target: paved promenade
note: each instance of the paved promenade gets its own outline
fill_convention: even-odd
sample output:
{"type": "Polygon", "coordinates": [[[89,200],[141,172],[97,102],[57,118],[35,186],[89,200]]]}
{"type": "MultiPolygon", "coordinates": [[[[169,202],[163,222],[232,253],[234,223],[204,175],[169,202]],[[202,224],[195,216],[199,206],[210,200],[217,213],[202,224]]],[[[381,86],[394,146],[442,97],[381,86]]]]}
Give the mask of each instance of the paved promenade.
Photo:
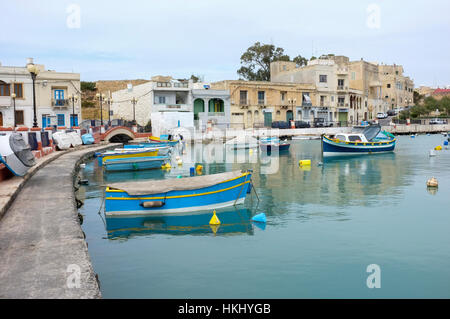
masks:
{"type": "Polygon", "coordinates": [[[0,221],[0,298],[101,298],[100,292],[91,263],[83,233],[80,226],[74,198],[73,182],[77,164],[83,159],[102,149],[113,147],[118,144],[110,144],[101,146],[86,148],[66,153],[38,170],[24,185],[0,221]]]}

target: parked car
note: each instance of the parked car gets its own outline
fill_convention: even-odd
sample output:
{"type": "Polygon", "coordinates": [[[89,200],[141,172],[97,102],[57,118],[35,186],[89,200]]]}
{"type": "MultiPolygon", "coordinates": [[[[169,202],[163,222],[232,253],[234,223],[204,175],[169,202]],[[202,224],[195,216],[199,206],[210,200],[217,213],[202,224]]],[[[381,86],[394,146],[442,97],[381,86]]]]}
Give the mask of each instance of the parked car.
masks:
{"type": "Polygon", "coordinates": [[[387,113],[388,116],[394,116],[398,113],[394,110],[388,110],[387,113]]]}
{"type": "Polygon", "coordinates": [[[447,120],[443,119],[433,118],[435,119],[431,119],[429,122],[429,124],[447,124],[447,120]]]}
{"type": "Polygon", "coordinates": [[[271,125],[272,128],[285,129],[291,128],[290,127],[290,123],[285,121],[273,121],[271,125]]]}
{"type": "Polygon", "coordinates": [[[382,119],[387,118],[388,114],[382,112],[378,112],[380,113],[377,113],[377,117],[378,119],[382,119]]]}
{"type": "Polygon", "coordinates": [[[314,118],[314,122],[313,123],[314,127],[329,127],[333,126],[333,123],[326,122],[324,118],[314,118]]]}
{"type": "Polygon", "coordinates": [[[295,128],[309,128],[311,127],[310,124],[304,121],[295,121],[295,128]]]}

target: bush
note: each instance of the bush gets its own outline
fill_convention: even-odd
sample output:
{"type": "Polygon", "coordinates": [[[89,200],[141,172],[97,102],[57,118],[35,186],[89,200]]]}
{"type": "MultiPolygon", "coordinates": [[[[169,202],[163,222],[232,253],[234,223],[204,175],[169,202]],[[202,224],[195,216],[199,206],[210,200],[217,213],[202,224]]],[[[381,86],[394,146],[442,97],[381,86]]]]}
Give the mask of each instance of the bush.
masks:
{"type": "Polygon", "coordinates": [[[94,82],[87,82],[81,81],[80,86],[82,91],[95,91],[96,89],[96,83],[94,82]]]}

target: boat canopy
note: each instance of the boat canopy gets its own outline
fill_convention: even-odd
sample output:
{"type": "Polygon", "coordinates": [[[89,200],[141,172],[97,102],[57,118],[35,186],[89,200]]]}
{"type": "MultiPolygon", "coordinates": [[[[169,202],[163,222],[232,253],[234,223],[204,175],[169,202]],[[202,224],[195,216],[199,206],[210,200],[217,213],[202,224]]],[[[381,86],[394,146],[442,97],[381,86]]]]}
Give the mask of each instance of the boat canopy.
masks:
{"type": "Polygon", "coordinates": [[[364,134],[364,135],[368,141],[370,141],[376,137],[381,130],[381,126],[378,124],[370,124],[372,125],[362,126],[357,126],[353,127],[352,132],[353,133],[360,133],[364,134]]]}
{"type": "Polygon", "coordinates": [[[125,191],[129,196],[142,195],[147,195],[165,193],[172,191],[176,191],[191,190],[213,186],[222,182],[239,177],[244,173],[241,171],[233,171],[231,172],[207,175],[173,179],[126,182],[113,183],[108,185],[110,189],[115,189],[125,191]]]}
{"type": "Polygon", "coordinates": [[[371,125],[365,128],[363,132],[362,132],[365,136],[368,141],[370,141],[376,137],[381,130],[381,126],[378,124],[374,125],[371,125]]]}
{"type": "Polygon", "coordinates": [[[23,164],[24,165],[28,167],[32,167],[36,162],[35,163],[35,158],[33,154],[29,145],[24,141],[23,136],[19,133],[12,133],[9,138],[9,141],[11,149],[14,153],[15,155],[23,164]]]}

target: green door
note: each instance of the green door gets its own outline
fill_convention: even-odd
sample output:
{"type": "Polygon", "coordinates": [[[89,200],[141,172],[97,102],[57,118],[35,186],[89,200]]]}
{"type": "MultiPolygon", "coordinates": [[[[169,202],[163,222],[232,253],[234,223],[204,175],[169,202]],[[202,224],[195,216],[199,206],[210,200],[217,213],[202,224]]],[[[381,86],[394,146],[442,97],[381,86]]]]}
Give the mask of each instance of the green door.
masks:
{"type": "Polygon", "coordinates": [[[339,112],[338,115],[338,119],[341,127],[342,126],[346,126],[347,122],[347,117],[348,113],[346,112],[339,112]]]}
{"type": "Polygon", "coordinates": [[[198,120],[198,113],[203,112],[204,112],[204,101],[201,99],[196,99],[194,102],[194,120],[198,120]]]}
{"type": "Polygon", "coordinates": [[[292,120],[293,120],[293,112],[289,110],[289,111],[286,112],[286,121],[288,122],[292,120]]]}
{"type": "Polygon", "coordinates": [[[264,112],[264,126],[267,127],[271,127],[272,123],[272,113],[270,112],[264,112]]]}

